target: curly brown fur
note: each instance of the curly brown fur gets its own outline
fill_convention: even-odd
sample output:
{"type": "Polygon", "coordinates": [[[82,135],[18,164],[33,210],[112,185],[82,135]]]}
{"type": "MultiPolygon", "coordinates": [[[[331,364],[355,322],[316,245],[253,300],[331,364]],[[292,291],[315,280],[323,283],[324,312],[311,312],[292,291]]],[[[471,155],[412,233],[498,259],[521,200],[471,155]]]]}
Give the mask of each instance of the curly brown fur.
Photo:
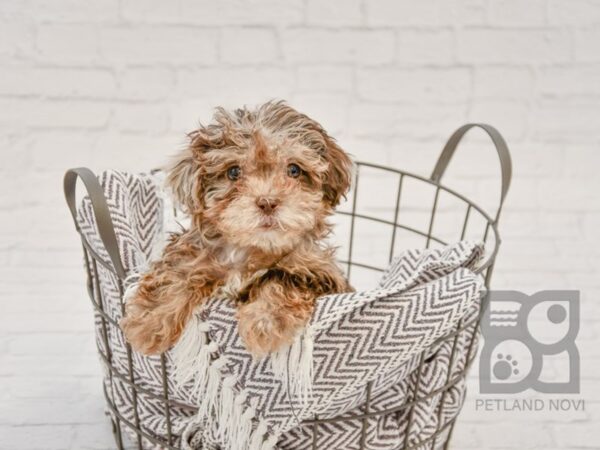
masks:
{"type": "Polygon", "coordinates": [[[240,109],[230,112],[218,108],[212,124],[201,127],[189,135],[190,144],[177,159],[169,172],[168,181],[176,199],[192,217],[192,228],[171,239],[162,256],[141,279],[139,288],[127,306],[127,316],[121,323],[126,336],[135,349],[147,354],[161,353],[176,342],[195,307],[213,295],[225,294],[238,301],[239,331],[247,347],[254,355],[260,356],[289,344],[310,318],[316,298],[322,295],[347,291],[351,289],[334,261],[333,250],[322,242],[331,229],[326,220],[351,185],[351,160],[318,123],[282,102],[270,102],[254,110],[240,109]]]}

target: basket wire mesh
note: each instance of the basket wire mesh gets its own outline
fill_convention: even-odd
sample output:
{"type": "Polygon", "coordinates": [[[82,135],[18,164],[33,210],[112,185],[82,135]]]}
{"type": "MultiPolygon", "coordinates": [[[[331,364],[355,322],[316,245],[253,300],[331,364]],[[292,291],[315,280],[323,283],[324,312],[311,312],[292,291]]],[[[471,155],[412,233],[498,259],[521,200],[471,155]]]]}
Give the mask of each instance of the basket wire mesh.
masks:
{"type": "MultiPolygon", "coordinates": [[[[476,270],[484,279],[485,287],[489,289],[495,260],[500,244],[498,223],[511,178],[511,161],[506,143],[497,130],[487,124],[467,124],[457,130],[447,142],[430,177],[426,178],[405,171],[357,161],[352,195],[348,203],[351,209],[340,209],[336,217],[349,219],[348,241],[343,243],[340,262],[346,269],[346,273],[351,283],[355,282],[355,271],[364,270],[374,279],[395,256],[401,231],[419,239],[425,248],[440,246],[468,237],[476,237],[486,244],[487,254],[476,270]],[[492,140],[499,156],[501,169],[501,190],[499,206],[493,218],[471,200],[441,184],[441,179],[459,143],[466,132],[473,128],[479,128],[486,132],[492,140]],[[358,200],[361,184],[367,170],[376,182],[386,177],[394,179],[395,186],[393,203],[387,208],[394,213],[391,219],[384,219],[376,212],[360,209],[358,200]],[[386,252],[385,265],[366,262],[357,255],[356,242],[362,239],[357,231],[358,222],[383,225],[389,229],[389,248],[386,252]],[[402,222],[403,210],[402,203],[409,181],[434,189],[433,200],[427,211],[427,222],[422,229],[402,222]],[[436,232],[440,214],[441,195],[452,197],[458,206],[452,210],[463,219],[454,223],[454,238],[446,224],[443,232],[436,232]],[[478,235],[468,231],[476,216],[484,228],[478,235]]],[[[104,384],[104,394],[111,417],[116,445],[119,450],[127,448],[124,437],[124,427],[135,436],[133,447],[143,450],[145,442],[170,450],[177,450],[170,417],[172,406],[194,413],[194,408],[169,398],[167,365],[165,355],[160,356],[162,392],[155,392],[136,384],[131,347],[127,344],[127,369],[125,373],[113,365],[108,330],[111,326],[121,334],[120,326],[105,310],[105,301],[99,285],[99,265],[114,277],[121,301],[121,313],[125,314],[123,298],[126,273],[120,258],[117,241],[107,204],[97,178],[89,169],[80,168],[67,171],[64,181],[65,197],[81,238],[87,274],[87,288],[96,316],[100,322],[100,336],[104,349],[98,344],[100,358],[108,372],[109,382],[104,384]],[[84,183],[95,215],[99,234],[111,261],[104,260],[87,241],[78,226],[75,193],[78,178],[84,183]],[[142,426],[138,406],[138,394],[162,402],[166,419],[166,438],[154,435],[142,426]],[[114,392],[110,395],[108,389],[113,389],[113,379],[117,379],[131,388],[133,421],[127,419],[113,402],[114,392]]],[[[356,415],[321,419],[317,416],[302,423],[312,429],[312,449],[317,450],[320,425],[353,420],[361,422],[359,450],[368,449],[368,419],[392,413],[407,412],[408,420],[403,439],[398,448],[404,450],[448,448],[457,416],[441,423],[446,396],[452,388],[465,380],[469,368],[475,357],[475,339],[481,314],[472,319],[461,319],[453,331],[432,344],[432,348],[444,342],[452,342],[448,366],[451,367],[456,357],[457,341],[461,333],[469,332],[470,338],[464,369],[455,375],[448,368],[445,382],[441,387],[418,397],[427,351],[420,355],[415,378],[408,401],[395,407],[384,410],[372,411],[371,399],[372,383],[366,385],[366,400],[363,412],[356,415]],[[415,408],[418,403],[427,401],[434,396],[441,396],[437,413],[437,429],[425,439],[415,443],[409,439],[414,423],[415,408]]],[[[486,305],[480,304],[480,313],[486,305]]]]}

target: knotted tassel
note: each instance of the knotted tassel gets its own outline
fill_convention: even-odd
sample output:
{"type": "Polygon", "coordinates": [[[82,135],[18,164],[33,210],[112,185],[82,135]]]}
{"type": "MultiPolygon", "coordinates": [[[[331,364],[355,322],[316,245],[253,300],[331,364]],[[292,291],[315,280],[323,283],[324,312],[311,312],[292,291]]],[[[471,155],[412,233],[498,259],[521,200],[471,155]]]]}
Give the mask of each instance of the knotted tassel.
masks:
{"type": "Polygon", "coordinates": [[[291,401],[296,400],[300,402],[301,406],[305,406],[312,394],[313,370],[313,347],[314,331],[309,327],[302,334],[297,336],[289,347],[279,350],[271,355],[271,365],[273,373],[282,380],[283,386],[288,392],[291,401]]]}
{"type": "Polygon", "coordinates": [[[202,399],[198,411],[198,416],[201,418],[209,418],[210,415],[214,413],[218,413],[217,407],[220,395],[219,394],[219,390],[221,378],[221,370],[227,363],[227,359],[225,356],[221,356],[209,365],[208,374],[208,378],[202,399]]]}
{"type": "Polygon", "coordinates": [[[302,349],[300,357],[299,366],[297,377],[298,394],[303,404],[307,405],[312,395],[314,369],[313,364],[314,336],[312,328],[308,327],[304,333],[302,341],[302,349]]]}
{"type": "MultiPolygon", "coordinates": [[[[180,388],[188,381],[203,375],[201,374],[207,370],[210,353],[206,346],[208,339],[209,324],[201,321],[198,315],[193,315],[184,330],[173,350],[173,354],[175,369],[175,380],[180,388]]],[[[216,350],[213,346],[210,350],[216,350]]]]}
{"type": "Polygon", "coordinates": [[[252,419],[255,414],[255,409],[250,405],[244,410],[244,405],[248,397],[248,394],[246,390],[239,391],[239,393],[234,402],[234,409],[235,411],[234,416],[236,421],[234,430],[235,438],[234,442],[236,443],[235,448],[243,449],[247,447],[250,438],[250,434],[252,430],[252,419]]]}

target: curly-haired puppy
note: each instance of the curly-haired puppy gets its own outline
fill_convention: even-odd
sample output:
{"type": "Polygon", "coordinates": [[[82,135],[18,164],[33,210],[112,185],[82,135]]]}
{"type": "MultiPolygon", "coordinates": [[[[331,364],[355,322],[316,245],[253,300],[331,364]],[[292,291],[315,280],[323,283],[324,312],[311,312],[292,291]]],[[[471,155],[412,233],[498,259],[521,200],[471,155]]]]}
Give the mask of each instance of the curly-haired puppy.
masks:
{"type": "Polygon", "coordinates": [[[137,351],[148,354],[164,352],[176,342],[194,309],[211,296],[224,294],[237,301],[240,334],[249,350],[258,357],[288,345],[309,320],[316,298],[322,295],[347,291],[351,289],[334,260],[333,250],[322,242],[331,229],[326,220],[350,186],[351,160],[318,123],[281,102],[270,102],[254,110],[240,109],[230,112],[218,108],[212,123],[191,133],[189,146],[179,156],[166,179],[177,200],[192,217],[192,228],[172,238],[163,255],[142,278],[136,292],[128,302],[126,318],[121,323],[127,339],[137,351]]]}

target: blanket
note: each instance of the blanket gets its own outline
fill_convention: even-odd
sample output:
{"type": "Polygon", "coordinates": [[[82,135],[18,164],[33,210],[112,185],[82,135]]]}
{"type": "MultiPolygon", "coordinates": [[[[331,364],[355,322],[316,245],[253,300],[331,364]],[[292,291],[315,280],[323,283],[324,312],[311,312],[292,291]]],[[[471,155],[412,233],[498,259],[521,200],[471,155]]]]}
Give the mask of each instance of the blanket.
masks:
{"type": "MultiPolygon", "coordinates": [[[[104,382],[107,396],[120,414],[158,440],[182,448],[271,449],[309,449],[316,439],[318,448],[339,449],[359,448],[364,424],[369,448],[393,449],[420,442],[456,418],[465,396],[464,379],[451,383],[465,369],[474,330],[470,326],[448,341],[442,338],[477,315],[483,283],[473,271],[483,252],[482,244],[463,241],[443,249],[405,251],[392,262],[375,290],[325,296],[318,299],[311,323],[290,347],[257,362],[245,349],[238,334],[234,305],[224,298],[213,298],[195,312],[179,343],[163,359],[128,352],[120,329],[96,317],[98,348],[103,355],[110,355],[110,363],[116,372],[129,376],[129,360],[131,356],[135,382],[141,389],[134,392],[128,384],[108,370],[104,382]],[[411,415],[410,408],[358,419],[341,420],[367,411],[367,394],[369,413],[389,410],[429,395],[428,399],[417,402],[411,415]],[[314,427],[305,421],[316,418],[332,420],[314,427]],[[450,383],[452,387],[443,394],[441,389],[450,383]],[[169,408],[165,408],[164,396],[169,399],[169,408]],[[161,371],[167,373],[165,387],[161,371]],[[413,425],[407,430],[409,414],[413,425]]],[[[155,176],[108,171],[100,177],[115,226],[122,262],[129,275],[124,287],[135,290],[135,280],[153,258],[159,257],[172,208],[155,176]]],[[[122,316],[123,293],[114,274],[99,265],[97,272],[100,298],[106,313],[117,322],[122,316]]],[[[78,216],[81,232],[99,256],[109,261],[96,229],[89,199],[83,199],[78,216]]],[[[422,448],[437,448],[446,441],[443,434],[422,448]]],[[[156,442],[142,438],[145,448],[156,448],[156,442]]]]}

